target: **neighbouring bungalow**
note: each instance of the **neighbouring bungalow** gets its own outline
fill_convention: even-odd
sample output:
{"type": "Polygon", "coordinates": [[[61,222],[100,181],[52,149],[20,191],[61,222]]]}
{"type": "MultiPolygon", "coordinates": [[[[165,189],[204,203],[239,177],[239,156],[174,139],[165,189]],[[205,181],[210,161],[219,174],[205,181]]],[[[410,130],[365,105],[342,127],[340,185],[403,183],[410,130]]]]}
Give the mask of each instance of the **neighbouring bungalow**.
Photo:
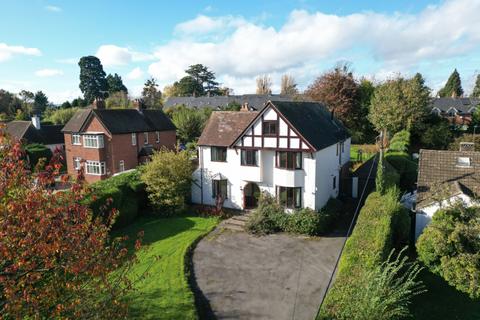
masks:
{"type": "Polygon", "coordinates": [[[442,98],[436,98],[432,99],[431,106],[431,112],[434,114],[448,119],[451,124],[461,126],[470,124],[472,119],[472,115],[480,104],[480,99],[470,98],[454,98],[456,97],[449,98],[446,97],[442,98]]]}
{"type": "Polygon", "coordinates": [[[155,150],[159,150],[163,147],[174,149],[176,142],[176,128],[170,119],[160,110],[154,110],[144,109],[141,101],[136,101],[136,109],[105,109],[104,101],[96,100],[91,107],[78,111],[62,129],[65,139],[67,172],[74,177],[83,166],[86,182],[92,182],[105,179],[115,174],[136,168],[139,164],[144,163],[155,150]]]}
{"type": "Polygon", "coordinates": [[[31,121],[22,121],[16,120],[9,122],[5,125],[5,132],[13,138],[21,141],[25,144],[31,144],[35,143],[42,144],[49,148],[53,152],[58,149],[63,152],[64,148],[64,137],[62,131],[63,125],[42,125],[40,122],[40,116],[34,115],[31,121]]]}
{"type": "Polygon", "coordinates": [[[422,231],[430,222],[436,211],[443,207],[449,206],[459,201],[468,206],[474,204],[476,198],[480,191],[480,152],[471,151],[471,143],[466,143],[461,147],[461,151],[431,150],[420,150],[419,161],[418,181],[415,211],[416,209],[415,222],[415,237],[418,238],[422,231]]]}
{"type": "Polygon", "coordinates": [[[236,209],[247,209],[256,207],[260,192],[266,192],[276,197],[281,204],[288,209],[303,208],[307,207],[316,210],[321,209],[331,197],[338,197],[340,178],[350,159],[350,135],[346,129],[322,104],[313,102],[270,101],[259,111],[250,111],[245,106],[240,112],[222,111],[213,112],[198,142],[199,166],[194,173],[194,182],[192,186],[192,202],[205,205],[217,205],[219,198],[224,200],[223,206],[236,209]]]}

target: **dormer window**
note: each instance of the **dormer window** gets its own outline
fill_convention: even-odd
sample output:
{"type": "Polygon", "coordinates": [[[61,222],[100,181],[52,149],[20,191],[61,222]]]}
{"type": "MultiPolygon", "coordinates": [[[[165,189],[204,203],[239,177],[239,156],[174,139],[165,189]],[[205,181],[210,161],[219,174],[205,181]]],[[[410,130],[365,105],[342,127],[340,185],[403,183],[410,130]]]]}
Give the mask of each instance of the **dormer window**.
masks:
{"type": "Polygon", "coordinates": [[[460,167],[471,167],[471,159],[468,157],[458,157],[457,160],[457,166],[460,167]]]}
{"type": "Polygon", "coordinates": [[[277,129],[277,123],[279,123],[275,120],[271,121],[266,120],[262,122],[263,134],[269,136],[276,136],[278,130],[277,129]]]}
{"type": "Polygon", "coordinates": [[[453,108],[452,108],[448,111],[448,115],[452,117],[456,116],[457,114],[457,110],[453,108]]]}

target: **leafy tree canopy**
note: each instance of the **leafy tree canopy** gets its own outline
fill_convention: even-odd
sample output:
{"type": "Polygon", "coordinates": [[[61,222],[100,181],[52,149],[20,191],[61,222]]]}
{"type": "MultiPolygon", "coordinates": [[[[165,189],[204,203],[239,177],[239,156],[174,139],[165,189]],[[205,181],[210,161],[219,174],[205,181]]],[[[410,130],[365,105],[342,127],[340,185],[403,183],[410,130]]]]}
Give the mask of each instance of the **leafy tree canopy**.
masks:
{"type": "MultiPolygon", "coordinates": [[[[201,64],[190,65],[190,67],[184,71],[203,87],[204,94],[218,95],[219,87],[219,83],[215,81],[215,73],[211,71],[208,67],[201,64]]],[[[201,95],[199,94],[193,94],[196,95],[201,95]]]]}
{"type": "Polygon", "coordinates": [[[480,74],[478,75],[477,75],[474,87],[471,96],[475,98],[480,98],[480,74]]]}
{"type": "Polygon", "coordinates": [[[162,92],[158,89],[158,85],[155,78],[152,77],[145,82],[144,87],[142,91],[142,98],[147,108],[150,108],[157,109],[162,107],[162,92]]]}
{"type": "Polygon", "coordinates": [[[114,75],[110,74],[106,77],[106,79],[108,86],[108,90],[109,94],[111,94],[117,92],[124,92],[128,95],[128,90],[124,84],[123,83],[121,76],[119,76],[116,72],[114,75]]]}
{"type": "Polygon", "coordinates": [[[37,91],[34,96],[33,109],[33,113],[38,115],[42,114],[45,110],[49,103],[48,101],[48,97],[41,91],[37,91]]]}

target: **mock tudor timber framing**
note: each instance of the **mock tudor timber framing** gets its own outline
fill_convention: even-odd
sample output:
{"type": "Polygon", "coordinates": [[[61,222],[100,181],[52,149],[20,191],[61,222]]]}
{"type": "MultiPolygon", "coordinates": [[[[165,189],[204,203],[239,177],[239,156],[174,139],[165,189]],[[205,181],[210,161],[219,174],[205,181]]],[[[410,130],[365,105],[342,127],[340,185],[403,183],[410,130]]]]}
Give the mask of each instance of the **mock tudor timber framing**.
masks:
{"type": "Polygon", "coordinates": [[[239,149],[267,149],[281,151],[292,151],[312,153],[317,151],[299,132],[275,106],[271,101],[268,101],[263,109],[249,124],[238,137],[230,146],[230,148],[239,149]],[[270,135],[264,134],[263,123],[272,121],[270,122],[276,122],[276,131],[274,135],[270,135]],[[287,127],[286,135],[280,135],[280,119],[284,122],[287,127]],[[265,119],[265,115],[269,110],[273,110],[275,113],[275,119],[265,119]],[[276,139],[275,146],[266,146],[265,139],[276,139]],[[292,147],[292,140],[298,140],[298,148],[292,147]],[[286,141],[286,147],[281,147],[281,138],[283,143],[286,141]],[[250,146],[245,143],[246,137],[250,142],[250,146]],[[260,139],[260,143],[256,143],[257,139],[260,139]],[[257,134],[259,130],[261,134],[257,134]]]}

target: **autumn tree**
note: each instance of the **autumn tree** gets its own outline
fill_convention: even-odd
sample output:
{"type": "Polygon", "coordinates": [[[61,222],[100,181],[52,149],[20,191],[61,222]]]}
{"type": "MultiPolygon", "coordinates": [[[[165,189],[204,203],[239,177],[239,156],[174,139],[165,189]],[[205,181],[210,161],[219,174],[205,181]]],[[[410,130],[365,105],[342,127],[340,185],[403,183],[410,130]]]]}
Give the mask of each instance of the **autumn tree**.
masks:
{"type": "Polygon", "coordinates": [[[270,76],[266,75],[261,75],[256,78],[256,94],[260,94],[265,95],[272,94],[272,89],[271,91],[272,83],[270,76]]]}
{"type": "Polygon", "coordinates": [[[92,103],[95,98],[100,98],[105,99],[108,95],[108,84],[106,78],[106,74],[103,69],[101,62],[97,57],[93,56],[85,56],[80,59],[78,64],[80,68],[80,83],[79,87],[82,92],[87,103],[92,103]]]}
{"type": "Polygon", "coordinates": [[[298,94],[298,90],[297,85],[293,76],[286,74],[282,76],[281,81],[281,94],[284,95],[290,95],[292,96],[298,94]]]}
{"type": "Polygon", "coordinates": [[[439,89],[438,95],[441,97],[460,97],[462,96],[464,92],[461,83],[461,78],[456,68],[449,77],[444,87],[440,90],[439,89]]]}
{"type": "Polygon", "coordinates": [[[102,319],[125,318],[127,310],[125,295],[131,290],[133,284],[125,275],[134,260],[124,245],[123,239],[109,239],[109,231],[116,213],[107,214],[103,217],[94,217],[85,203],[86,190],[81,183],[74,183],[69,191],[54,193],[51,188],[61,166],[59,153],[55,153],[51,161],[33,174],[28,170],[21,144],[12,142],[5,135],[0,135],[0,230],[0,318],[13,319],[102,319]]]}
{"type": "Polygon", "coordinates": [[[152,109],[161,108],[162,106],[162,92],[158,89],[158,85],[155,78],[152,77],[145,82],[142,92],[142,98],[147,108],[154,108],[152,109]]]}
{"type": "Polygon", "coordinates": [[[356,101],[358,93],[358,85],[353,76],[353,74],[347,64],[338,64],[333,70],[326,72],[319,77],[309,86],[305,92],[305,95],[314,100],[319,101],[325,104],[329,110],[334,112],[335,116],[339,119],[349,128],[353,127],[355,125],[354,121],[358,116],[358,111],[356,107],[356,101]]]}

